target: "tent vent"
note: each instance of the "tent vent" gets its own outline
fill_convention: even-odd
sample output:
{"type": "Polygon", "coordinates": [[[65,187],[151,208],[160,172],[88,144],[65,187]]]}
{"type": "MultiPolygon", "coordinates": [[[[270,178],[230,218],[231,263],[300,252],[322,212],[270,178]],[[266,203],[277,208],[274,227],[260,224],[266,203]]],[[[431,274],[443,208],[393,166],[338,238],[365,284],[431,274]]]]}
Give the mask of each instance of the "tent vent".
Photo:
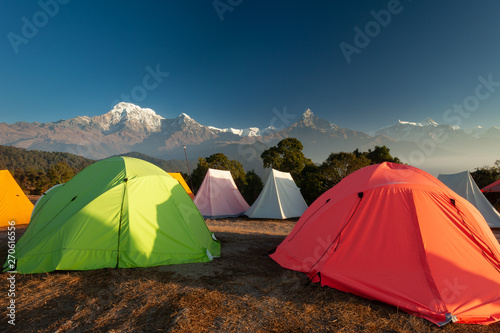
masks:
{"type": "Polygon", "coordinates": [[[73,197],[71,201],[73,201],[78,197],[76,196],[74,197],[73,197]]]}
{"type": "Polygon", "coordinates": [[[124,178],[123,180],[124,182],[128,182],[128,178],[124,178]]]}
{"type": "Polygon", "coordinates": [[[455,199],[450,198],[450,200],[453,206],[454,205],[455,207],[456,204],[455,199]]]}
{"type": "Polygon", "coordinates": [[[332,199],[330,198],[328,199],[327,199],[325,203],[327,203],[332,199]]]}
{"type": "Polygon", "coordinates": [[[359,192],[358,195],[358,196],[360,199],[363,198],[363,192],[359,192]]]}

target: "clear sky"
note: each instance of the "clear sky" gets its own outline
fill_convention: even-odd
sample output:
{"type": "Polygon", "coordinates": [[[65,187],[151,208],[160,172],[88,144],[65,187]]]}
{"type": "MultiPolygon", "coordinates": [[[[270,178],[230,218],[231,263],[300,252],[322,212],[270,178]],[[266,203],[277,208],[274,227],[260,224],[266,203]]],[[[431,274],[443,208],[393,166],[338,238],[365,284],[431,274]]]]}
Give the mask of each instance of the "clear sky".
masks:
{"type": "Polygon", "coordinates": [[[184,111],[202,124],[220,127],[240,127],[277,125],[277,113],[300,116],[308,107],[317,115],[341,126],[359,130],[374,130],[399,120],[422,121],[429,116],[438,122],[466,127],[500,125],[500,2],[495,0],[465,1],[404,0],[400,1],[267,1],[263,0],[149,1],[44,0],[38,1],[0,0],[0,122],[29,121],[48,122],[83,115],[93,116],[105,113],[120,99],[153,109],[160,115],[171,119],[184,111]],[[452,109],[454,103],[462,107],[462,113],[452,109]]]}

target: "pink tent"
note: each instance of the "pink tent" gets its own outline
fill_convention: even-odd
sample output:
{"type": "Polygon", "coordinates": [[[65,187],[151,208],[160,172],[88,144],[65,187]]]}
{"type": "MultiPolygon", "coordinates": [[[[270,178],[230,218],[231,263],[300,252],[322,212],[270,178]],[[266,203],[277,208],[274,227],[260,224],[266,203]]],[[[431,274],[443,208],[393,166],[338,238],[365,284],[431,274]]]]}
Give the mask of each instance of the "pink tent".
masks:
{"type": "Polygon", "coordinates": [[[494,192],[500,192],[500,180],[498,180],[487,186],[481,189],[481,192],[485,193],[494,192]]]}
{"type": "Polygon", "coordinates": [[[200,188],[195,197],[194,202],[203,216],[206,218],[215,218],[236,216],[240,215],[250,208],[250,207],[240,193],[231,175],[230,171],[211,169],[209,168],[200,188]]]}

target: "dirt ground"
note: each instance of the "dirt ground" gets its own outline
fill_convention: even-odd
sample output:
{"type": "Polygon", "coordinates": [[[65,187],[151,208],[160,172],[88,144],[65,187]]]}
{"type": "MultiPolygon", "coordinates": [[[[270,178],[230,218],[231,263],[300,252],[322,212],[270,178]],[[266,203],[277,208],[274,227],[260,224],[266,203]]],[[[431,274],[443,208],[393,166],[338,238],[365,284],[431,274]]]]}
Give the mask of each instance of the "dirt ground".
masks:
{"type": "MultiPolygon", "coordinates": [[[[71,271],[29,275],[16,275],[16,329],[23,332],[291,332],[435,332],[500,332],[500,323],[487,326],[450,324],[440,329],[427,321],[405,313],[394,307],[328,288],[310,284],[304,275],[285,270],[268,257],[267,253],[281,242],[292,229],[297,221],[253,220],[242,218],[216,220],[207,220],[207,224],[222,243],[222,258],[206,263],[202,263],[130,269],[105,269],[90,271],[71,271]]],[[[6,328],[13,329],[7,322],[6,312],[8,285],[6,272],[0,275],[0,332],[6,328]]],[[[7,247],[6,228],[0,228],[0,262],[5,262],[7,247]]],[[[17,236],[21,236],[26,226],[17,226],[17,236]]],[[[496,237],[500,240],[500,230],[495,230],[496,237]]]]}

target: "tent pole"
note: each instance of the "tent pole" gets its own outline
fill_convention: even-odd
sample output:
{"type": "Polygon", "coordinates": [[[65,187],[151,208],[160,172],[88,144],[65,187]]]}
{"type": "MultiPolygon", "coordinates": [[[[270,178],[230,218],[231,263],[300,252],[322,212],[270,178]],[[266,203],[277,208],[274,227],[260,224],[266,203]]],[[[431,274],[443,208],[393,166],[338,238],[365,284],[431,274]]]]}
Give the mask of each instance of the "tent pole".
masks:
{"type": "Polygon", "coordinates": [[[188,160],[187,158],[186,145],[183,145],[183,147],[185,155],[186,165],[187,165],[188,177],[189,184],[191,188],[192,189],[193,189],[190,173],[188,160]]]}

